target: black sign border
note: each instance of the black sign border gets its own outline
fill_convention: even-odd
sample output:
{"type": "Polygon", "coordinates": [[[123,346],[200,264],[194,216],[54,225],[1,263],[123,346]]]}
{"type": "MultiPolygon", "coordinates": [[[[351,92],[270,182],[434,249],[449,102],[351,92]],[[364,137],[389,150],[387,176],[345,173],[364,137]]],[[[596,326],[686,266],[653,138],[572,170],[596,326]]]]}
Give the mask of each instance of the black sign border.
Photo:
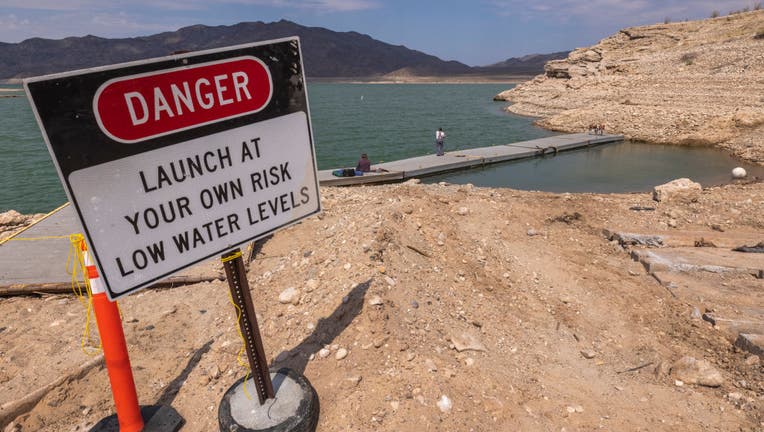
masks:
{"type": "Polygon", "coordinates": [[[177,272],[252,241],[263,238],[322,211],[314,142],[300,40],[297,36],[286,38],[187,53],[25,79],[24,88],[67,196],[75,209],[98,267],[100,277],[105,283],[107,296],[112,301],[146,287],[177,272]],[[68,177],[72,172],[220,132],[278,117],[300,111],[305,112],[307,120],[317,202],[314,210],[298,218],[251,237],[243,241],[212,252],[205,256],[117,293],[111,290],[79,205],[72,192],[68,177]],[[102,132],[92,111],[92,102],[96,92],[103,83],[116,78],[211,62],[248,55],[259,57],[269,68],[273,85],[273,95],[267,107],[259,112],[185,130],[140,142],[128,144],[114,140],[102,132]]]}

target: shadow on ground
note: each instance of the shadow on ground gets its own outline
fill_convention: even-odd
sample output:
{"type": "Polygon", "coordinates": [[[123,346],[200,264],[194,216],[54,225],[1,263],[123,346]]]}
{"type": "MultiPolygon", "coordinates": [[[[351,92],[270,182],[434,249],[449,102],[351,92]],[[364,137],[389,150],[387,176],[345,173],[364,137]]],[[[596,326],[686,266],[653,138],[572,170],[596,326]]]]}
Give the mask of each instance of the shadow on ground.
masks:
{"type": "Polygon", "coordinates": [[[314,331],[295,347],[279,354],[269,367],[274,368],[287,367],[303,374],[311,355],[315,354],[325,346],[331,344],[334,339],[341,334],[360,313],[363,307],[365,296],[371,284],[371,279],[355,286],[347,296],[347,301],[343,302],[329,317],[319,319],[314,331]]]}
{"type": "Polygon", "coordinates": [[[210,349],[214,339],[212,339],[207,342],[192,355],[186,366],[180,374],[167,385],[162,393],[158,398],[156,404],[159,405],[171,405],[185,381],[196,366],[200,362],[202,358],[210,349]]]}

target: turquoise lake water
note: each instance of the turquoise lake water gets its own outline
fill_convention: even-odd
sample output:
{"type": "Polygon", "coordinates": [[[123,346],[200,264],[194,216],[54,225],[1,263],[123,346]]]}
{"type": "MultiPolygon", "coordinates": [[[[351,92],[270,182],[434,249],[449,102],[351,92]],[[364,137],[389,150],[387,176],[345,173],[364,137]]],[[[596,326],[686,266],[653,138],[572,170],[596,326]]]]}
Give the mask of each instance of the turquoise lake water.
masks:
{"type": "Polygon", "coordinates": [[[731,170],[737,166],[744,166],[749,175],[764,178],[764,168],[744,163],[718,150],[710,148],[688,148],[633,142],[623,142],[561,153],[557,155],[492,165],[482,168],[444,174],[423,179],[427,184],[442,181],[461,184],[471,183],[477,186],[492,187],[508,187],[525,190],[539,190],[551,192],[580,192],[613,193],[649,191],[654,186],[685,177],[699,182],[704,186],[720,185],[731,182],[731,170]]]}
{"type": "MultiPolygon", "coordinates": [[[[532,125],[532,119],[509,114],[503,111],[507,103],[491,101],[494,95],[512,86],[507,84],[354,84],[310,83],[308,87],[312,123],[319,170],[354,165],[361,152],[366,152],[373,163],[424,155],[434,151],[434,131],[441,126],[447,134],[446,151],[510,143],[553,135],[555,134],[532,125]]],[[[705,185],[729,182],[732,167],[743,166],[753,175],[764,177],[764,168],[743,163],[718,150],[622,143],[566,153],[553,157],[500,164],[481,169],[451,173],[426,180],[558,192],[619,192],[646,191],[657,185],[678,177],[688,177],[705,185]]],[[[65,202],[66,198],[26,97],[21,93],[21,97],[0,99],[0,211],[14,209],[23,213],[46,212],[65,202]]]]}

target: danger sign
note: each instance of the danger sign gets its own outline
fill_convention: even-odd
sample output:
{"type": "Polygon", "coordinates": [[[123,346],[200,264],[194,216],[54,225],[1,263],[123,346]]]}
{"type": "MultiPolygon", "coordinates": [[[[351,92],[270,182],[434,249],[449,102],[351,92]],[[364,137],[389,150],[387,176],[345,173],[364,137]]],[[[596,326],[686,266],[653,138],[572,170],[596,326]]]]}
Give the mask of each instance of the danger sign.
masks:
{"type": "Polygon", "coordinates": [[[133,143],[210,123],[258,112],[266,107],[271,98],[273,89],[269,70],[261,60],[253,57],[232,59],[184,68],[115,79],[105,83],[97,90],[94,100],[93,109],[99,125],[104,133],[115,140],[127,143],[133,143]]]}
{"type": "Polygon", "coordinates": [[[284,227],[321,211],[311,128],[298,38],[291,38],[24,80],[25,86],[65,189],[81,220],[110,298],[115,299],[186,267],[284,227]]]}

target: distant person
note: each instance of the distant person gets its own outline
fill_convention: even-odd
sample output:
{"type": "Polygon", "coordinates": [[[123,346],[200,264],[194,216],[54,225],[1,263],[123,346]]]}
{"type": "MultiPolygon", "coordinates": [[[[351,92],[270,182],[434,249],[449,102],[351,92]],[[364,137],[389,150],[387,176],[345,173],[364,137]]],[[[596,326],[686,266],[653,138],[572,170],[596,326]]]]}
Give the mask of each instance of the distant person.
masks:
{"type": "Polygon", "coordinates": [[[435,134],[436,151],[436,155],[439,156],[443,156],[444,154],[444,140],[446,136],[447,135],[443,132],[442,128],[438,128],[438,129],[435,134]]]}
{"type": "Polygon", "coordinates": [[[360,158],[358,162],[356,167],[356,171],[366,172],[370,172],[371,170],[371,164],[366,153],[362,153],[360,158]]]}

